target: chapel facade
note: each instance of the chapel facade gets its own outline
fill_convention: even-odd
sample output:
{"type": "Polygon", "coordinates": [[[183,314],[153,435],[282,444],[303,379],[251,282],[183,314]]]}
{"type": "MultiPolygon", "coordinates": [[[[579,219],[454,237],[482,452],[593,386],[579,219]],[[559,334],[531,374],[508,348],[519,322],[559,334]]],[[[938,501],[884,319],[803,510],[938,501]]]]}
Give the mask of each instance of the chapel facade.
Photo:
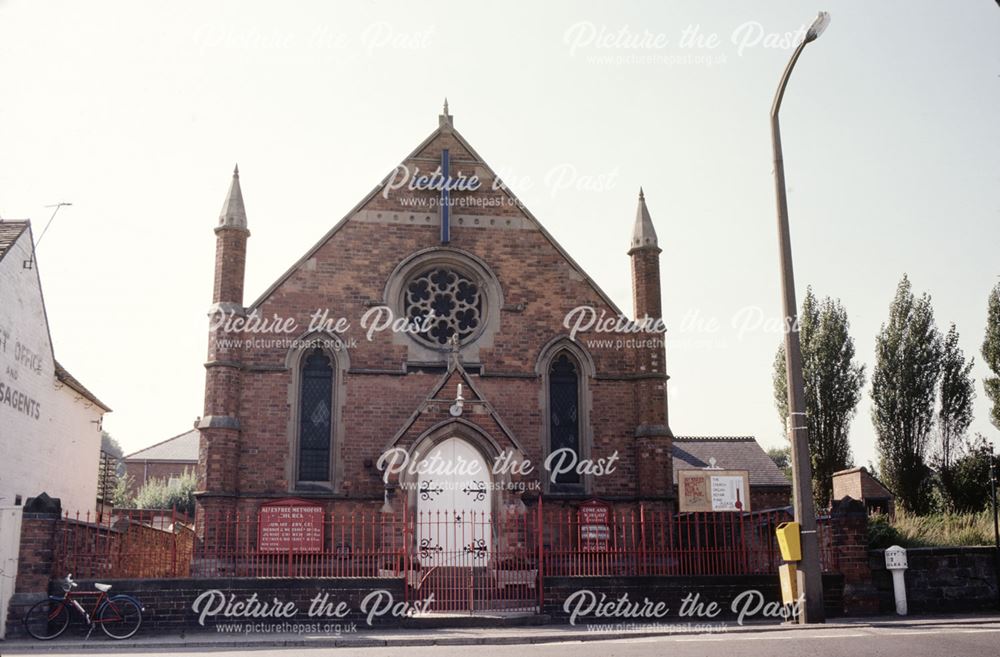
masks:
{"type": "MultiPolygon", "coordinates": [[[[331,513],[367,512],[422,513],[449,508],[493,514],[539,501],[569,510],[595,497],[624,512],[643,506],[670,510],[675,496],[671,460],[672,436],[668,421],[664,334],[647,321],[643,332],[621,332],[625,315],[519,201],[456,129],[446,106],[436,130],[265,292],[245,306],[244,274],[249,227],[237,170],[218,221],[212,315],[241,319],[295,318],[295,329],[276,338],[213,320],[209,334],[204,413],[199,422],[200,507],[215,512],[255,513],[263,504],[288,497],[314,501],[331,513]],[[566,318],[618,320],[616,332],[571,331],[566,318]],[[419,466],[427,459],[480,463],[477,475],[419,466]],[[610,338],[628,342],[594,349],[587,340],[610,338]],[[316,325],[316,313],[324,311],[326,321],[316,325]],[[368,331],[391,320],[388,329],[368,331]]],[[[633,225],[621,231],[622,253],[631,263],[634,319],[658,320],[661,316],[660,247],[642,192],[633,225]]]]}

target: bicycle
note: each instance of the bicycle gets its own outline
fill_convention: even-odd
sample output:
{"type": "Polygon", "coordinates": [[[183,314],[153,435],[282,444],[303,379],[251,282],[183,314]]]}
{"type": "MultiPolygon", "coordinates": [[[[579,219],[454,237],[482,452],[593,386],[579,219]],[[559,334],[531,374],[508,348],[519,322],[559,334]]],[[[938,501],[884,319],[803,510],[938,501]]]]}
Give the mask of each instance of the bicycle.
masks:
{"type": "Polygon", "coordinates": [[[98,624],[108,637],[115,639],[128,639],[137,632],[142,622],[143,606],[135,597],[123,594],[109,596],[110,584],[95,583],[95,592],[73,592],[78,585],[69,574],[60,584],[64,592],[64,596],[50,596],[32,606],[24,616],[23,623],[26,631],[37,640],[49,640],[60,636],[69,625],[71,611],[75,611],[85,619],[88,627],[87,639],[98,624]],[[80,602],[79,597],[96,597],[92,610],[88,612],[80,602]]]}

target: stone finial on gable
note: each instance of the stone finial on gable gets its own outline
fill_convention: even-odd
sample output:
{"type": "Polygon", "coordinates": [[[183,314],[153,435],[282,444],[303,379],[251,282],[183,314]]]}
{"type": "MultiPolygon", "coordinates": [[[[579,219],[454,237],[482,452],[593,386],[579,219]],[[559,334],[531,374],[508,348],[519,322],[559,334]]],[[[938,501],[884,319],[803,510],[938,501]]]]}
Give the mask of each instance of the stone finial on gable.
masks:
{"type": "Polygon", "coordinates": [[[446,130],[453,128],[453,118],[449,111],[449,106],[447,98],[444,98],[443,113],[439,117],[439,127],[446,130]]]}

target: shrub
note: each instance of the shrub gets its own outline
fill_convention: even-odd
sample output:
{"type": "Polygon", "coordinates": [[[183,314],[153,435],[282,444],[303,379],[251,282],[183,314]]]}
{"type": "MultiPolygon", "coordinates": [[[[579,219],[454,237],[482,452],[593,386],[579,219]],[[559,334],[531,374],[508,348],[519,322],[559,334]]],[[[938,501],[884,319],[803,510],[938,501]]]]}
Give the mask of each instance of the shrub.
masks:
{"type": "Polygon", "coordinates": [[[901,534],[892,524],[888,516],[884,514],[874,514],[869,517],[868,526],[868,538],[869,548],[874,549],[883,549],[895,545],[902,545],[904,540],[901,534]]]}

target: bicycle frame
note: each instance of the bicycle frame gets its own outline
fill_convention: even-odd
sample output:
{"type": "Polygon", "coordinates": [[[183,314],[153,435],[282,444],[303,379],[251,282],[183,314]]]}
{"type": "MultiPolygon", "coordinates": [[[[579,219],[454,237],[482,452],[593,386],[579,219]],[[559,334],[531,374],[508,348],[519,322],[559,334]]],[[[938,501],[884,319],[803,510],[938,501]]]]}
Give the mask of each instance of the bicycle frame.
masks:
{"type": "Polygon", "coordinates": [[[54,596],[50,596],[50,601],[62,603],[55,607],[50,614],[50,619],[56,617],[63,607],[67,607],[83,616],[91,630],[99,624],[107,622],[115,622],[123,620],[117,608],[106,591],[89,591],[75,592],[71,589],[61,598],[54,596]],[[97,619],[96,617],[103,604],[109,605],[114,615],[113,617],[97,619]],[[77,598],[95,598],[92,610],[88,611],[77,598]]]}

